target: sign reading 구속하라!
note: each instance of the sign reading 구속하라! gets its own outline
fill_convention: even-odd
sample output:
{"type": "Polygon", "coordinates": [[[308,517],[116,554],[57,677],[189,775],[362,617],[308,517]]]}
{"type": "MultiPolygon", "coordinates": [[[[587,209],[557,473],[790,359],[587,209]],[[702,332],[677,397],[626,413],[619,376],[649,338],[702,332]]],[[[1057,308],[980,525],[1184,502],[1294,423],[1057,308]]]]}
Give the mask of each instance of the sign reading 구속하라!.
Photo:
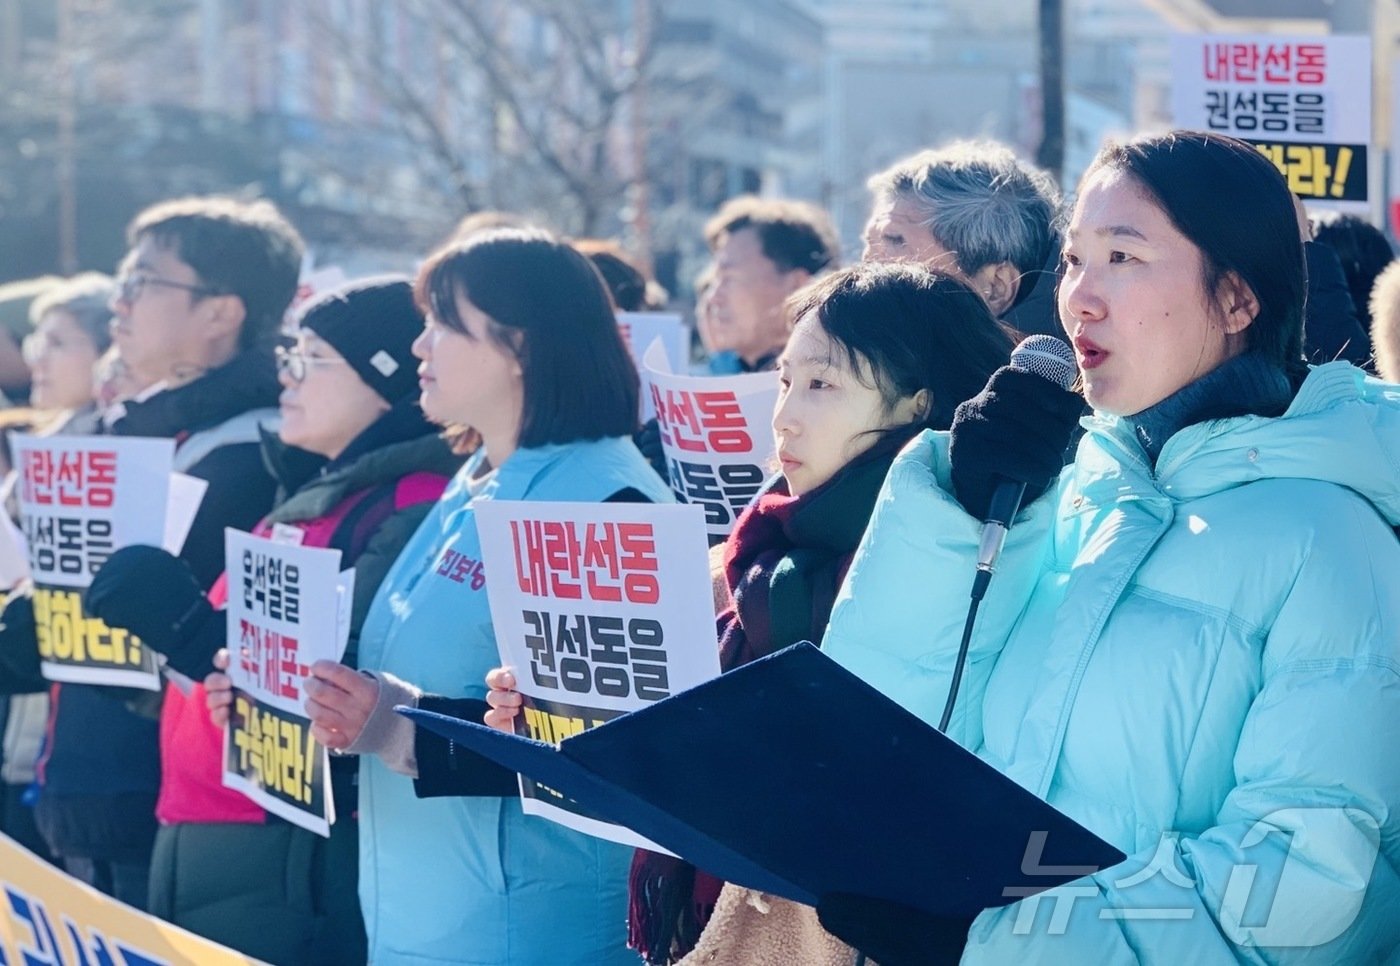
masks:
{"type": "Polygon", "coordinates": [[[223,785],[243,792],[264,809],[324,837],[335,820],[327,751],[313,737],[304,707],[303,687],[312,664],[318,660],[339,661],[346,644],[353,571],[340,572],[340,550],[304,547],[231,530],[226,530],[227,621],[233,701],[224,738],[223,785]]]}

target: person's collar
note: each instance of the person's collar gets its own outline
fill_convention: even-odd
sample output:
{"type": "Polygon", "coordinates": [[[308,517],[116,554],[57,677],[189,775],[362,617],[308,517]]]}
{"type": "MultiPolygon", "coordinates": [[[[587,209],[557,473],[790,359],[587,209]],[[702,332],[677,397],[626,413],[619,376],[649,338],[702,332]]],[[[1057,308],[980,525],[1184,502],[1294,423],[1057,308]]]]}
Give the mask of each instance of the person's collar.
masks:
{"type": "Polygon", "coordinates": [[[416,396],[401,401],[383,414],[373,423],[353,439],[340,454],[326,464],[321,473],[330,473],[349,465],[365,454],[393,444],[440,432],[440,428],[431,423],[424,415],[416,396]]]}
{"type": "Polygon", "coordinates": [[[171,436],[215,425],[249,410],[276,406],[280,389],[270,349],[254,348],[240,353],[224,365],[187,384],[175,388],[153,387],[145,398],[128,400],[120,416],[110,421],[111,430],[120,435],[171,436]]]}
{"type": "Polygon", "coordinates": [[[1293,396],[1293,389],[1284,370],[1257,353],[1247,352],[1232,358],[1153,406],[1123,420],[1154,465],[1167,441],[1178,432],[1188,426],[1209,420],[1248,415],[1277,416],[1286,409],[1293,396]]]}
{"type": "Polygon", "coordinates": [[[740,370],[745,373],[767,372],[776,368],[777,359],[783,348],[779,347],[757,357],[751,362],[741,356],[739,360],[740,370]]]}

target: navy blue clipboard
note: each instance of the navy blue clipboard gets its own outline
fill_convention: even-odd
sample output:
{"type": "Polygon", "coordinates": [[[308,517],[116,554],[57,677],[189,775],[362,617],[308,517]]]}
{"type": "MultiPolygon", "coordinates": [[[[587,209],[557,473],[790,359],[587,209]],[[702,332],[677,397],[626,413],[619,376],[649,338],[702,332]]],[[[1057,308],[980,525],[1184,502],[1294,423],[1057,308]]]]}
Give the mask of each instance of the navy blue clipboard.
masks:
{"type": "Polygon", "coordinates": [[[823,894],[849,893],[897,901],[940,915],[968,917],[1123,861],[1124,854],[1031,794],[804,642],[561,742],[559,748],[458,718],[401,708],[415,723],[568,796],[601,817],[622,824],[723,880],[814,906],[823,894]]]}

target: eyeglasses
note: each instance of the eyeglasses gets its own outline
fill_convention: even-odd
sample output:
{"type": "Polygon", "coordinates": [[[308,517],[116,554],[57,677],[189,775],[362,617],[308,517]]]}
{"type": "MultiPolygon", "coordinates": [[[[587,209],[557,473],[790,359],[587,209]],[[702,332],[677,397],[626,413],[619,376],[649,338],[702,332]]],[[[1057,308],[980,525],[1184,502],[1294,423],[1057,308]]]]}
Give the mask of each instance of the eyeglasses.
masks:
{"type": "Polygon", "coordinates": [[[276,347],[275,356],[279,373],[286,373],[291,380],[298,383],[304,381],[310,369],[315,366],[348,364],[346,360],[306,356],[297,348],[276,347]]]}
{"type": "Polygon", "coordinates": [[[177,282],[142,272],[130,272],[119,275],[115,280],[118,300],[127,303],[133,303],[138,299],[146,286],[157,286],[181,290],[200,296],[212,296],[220,293],[210,287],[177,282]]]}

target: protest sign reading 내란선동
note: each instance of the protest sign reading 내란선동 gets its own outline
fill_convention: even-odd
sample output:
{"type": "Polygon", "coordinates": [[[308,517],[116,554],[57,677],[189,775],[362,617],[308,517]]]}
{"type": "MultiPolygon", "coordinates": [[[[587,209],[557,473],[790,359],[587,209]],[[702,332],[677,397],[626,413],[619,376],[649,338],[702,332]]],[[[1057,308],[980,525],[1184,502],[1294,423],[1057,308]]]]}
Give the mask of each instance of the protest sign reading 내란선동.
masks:
{"type": "Polygon", "coordinates": [[[233,701],[224,737],[223,785],[239,790],[269,812],[325,837],[335,820],[327,751],[312,737],[302,689],[311,665],[319,659],[339,661],[347,641],[353,571],[340,572],[340,551],[299,546],[228,529],[226,533],[227,621],[233,701]]]}
{"type": "Polygon", "coordinates": [[[156,657],[135,636],[84,614],[81,593],[115,550],[132,544],[164,545],[168,531],[167,510],[173,452],[172,440],[97,436],[17,437],[11,442],[18,473],[18,502],[34,588],[32,601],[43,676],[53,681],[161,689],[156,657]]]}
{"type": "Polygon", "coordinates": [[[716,539],[727,537],[743,510],[758,492],[770,472],[775,452],[771,423],[779,388],[776,371],[715,377],[700,377],[670,373],[655,345],[647,351],[643,382],[655,408],[671,489],[679,501],[703,507],[707,532],[716,539]]]}
{"type": "Polygon", "coordinates": [[[1369,149],[1371,138],[1371,38],[1364,36],[1317,36],[1178,34],[1172,39],[1172,115],[1176,126],[1233,135],[1254,145],[1284,173],[1291,191],[1308,201],[1365,214],[1368,209],[1369,149]]]}
{"type": "MultiPolygon", "coordinates": [[[[502,664],[514,668],[523,703],[516,730],[534,739],[554,743],[710,679],[720,672],[702,513],[697,508],[671,505],[482,501],[475,512],[486,571],[493,576],[485,583],[502,664]]],[[[593,816],[556,792],[522,777],[523,810],[608,840],[653,849],[658,847],[630,831],[593,816]]]]}

